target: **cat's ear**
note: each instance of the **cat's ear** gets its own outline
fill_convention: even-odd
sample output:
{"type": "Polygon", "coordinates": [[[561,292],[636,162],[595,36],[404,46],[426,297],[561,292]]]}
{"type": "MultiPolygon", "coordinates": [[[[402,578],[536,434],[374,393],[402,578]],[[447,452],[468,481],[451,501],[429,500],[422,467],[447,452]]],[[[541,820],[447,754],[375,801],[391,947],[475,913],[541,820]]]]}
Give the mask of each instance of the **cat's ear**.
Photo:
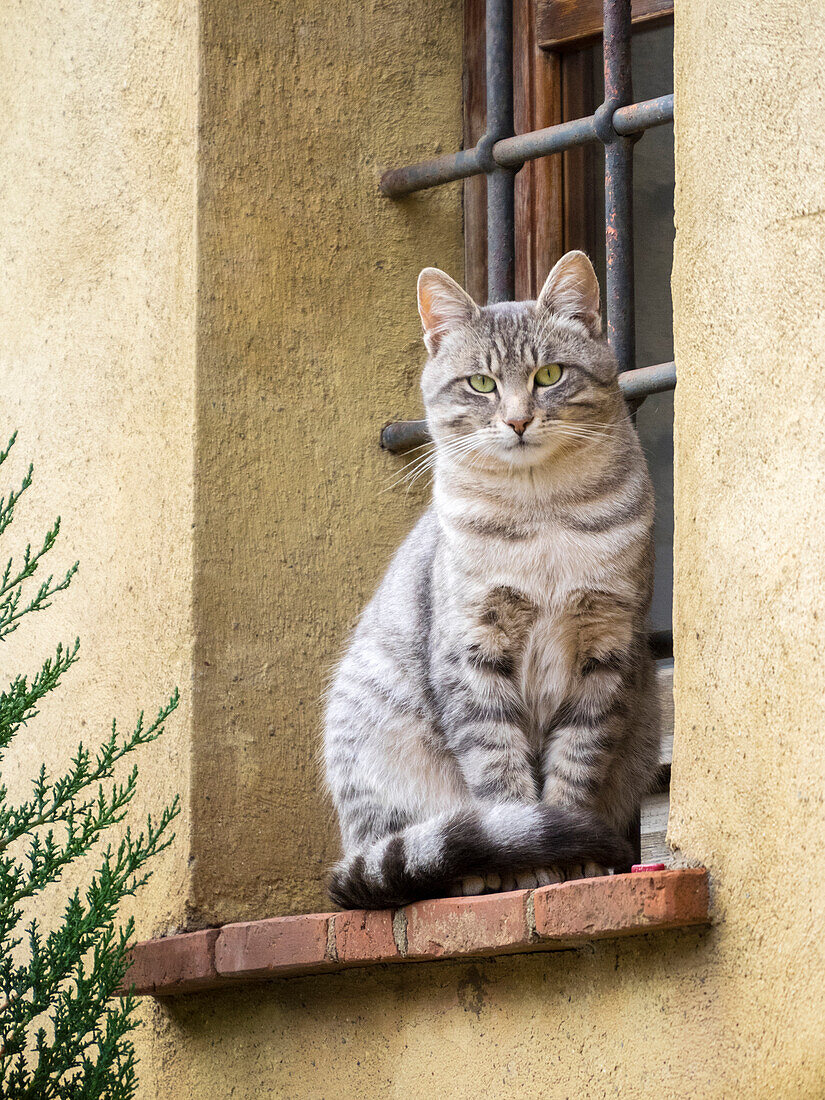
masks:
{"type": "Polygon", "coordinates": [[[444,335],[452,329],[471,320],[478,313],[478,307],[470,296],[448,275],[436,268],[425,268],[420,273],[417,286],[418,307],[424,331],[424,342],[431,355],[435,354],[444,335]]]}
{"type": "Polygon", "coordinates": [[[564,255],[554,266],[547,278],[537,301],[538,311],[546,311],[583,322],[595,337],[601,334],[600,294],[598,281],[592,265],[587,256],[582,251],[571,251],[564,255]]]}

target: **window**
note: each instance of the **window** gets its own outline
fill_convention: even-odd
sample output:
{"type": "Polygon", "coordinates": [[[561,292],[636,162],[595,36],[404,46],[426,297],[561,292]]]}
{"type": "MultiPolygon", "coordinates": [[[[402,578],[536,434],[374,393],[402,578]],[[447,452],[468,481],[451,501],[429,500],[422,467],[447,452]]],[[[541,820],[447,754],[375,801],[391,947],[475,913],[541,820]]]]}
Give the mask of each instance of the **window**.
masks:
{"type": "MultiPolygon", "coordinates": [[[[672,561],[672,390],[675,385],[669,284],[673,245],[673,186],[672,3],[656,0],[550,0],[465,0],[464,151],[384,174],[381,188],[389,198],[464,178],[466,286],[477,301],[535,297],[548,270],[565,250],[582,247],[593,259],[604,291],[608,337],[620,363],[622,388],[635,415],[656,491],[656,578],[651,620],[664,696],[668,705],[660,789],[642,810],[641,850],[647,862],[666,856],[667,789],[672,733],[672,656],[671,619],[672,561]],[[643,305],[636,323],[634,298],[643,305]]],[[[381,441],[388,450],[403,451],[427,438],[423,421],[385,427],[381,441]]]]}

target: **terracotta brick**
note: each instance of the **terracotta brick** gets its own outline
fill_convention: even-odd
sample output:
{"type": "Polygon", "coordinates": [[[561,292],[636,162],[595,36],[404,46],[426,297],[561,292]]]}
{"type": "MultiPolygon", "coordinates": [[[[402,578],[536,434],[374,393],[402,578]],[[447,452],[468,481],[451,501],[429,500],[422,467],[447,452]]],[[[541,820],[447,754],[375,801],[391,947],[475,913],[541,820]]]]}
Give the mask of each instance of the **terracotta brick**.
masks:
{"type": "Polygon", "coordinates": [[[400,956],[393,934],[393,912],[389,910],[358,910],[339,913],[334,915],[334,934],[337,957],[340,963],[373,962],[381,962],[397,960],[400,956]]]}
{"type": "Polygon", "coordinates": [[[327,955],[329,914],[308,914],[226,925],[220,931],[215,947],[215,966],[218,974],[225,978],[262,978],[300,972],[310,972],[332,964],[327,955]]]}
{"type": "Polygon", "coordinates": [[[647,872],[582,880],[535,890],[477,897],[423,901],[399,911],[353,911],[334,914],[314,914],[250,922],[138,944],[133,950],[127,982],[134,982],[137,992],[161,996],[219,987],[234,981],[261,979],[385,962],[501,954],[546,949],[598,939],[708,923],[708,872],[700,869],[647,872]],[[407,945],[402,952],[396,944],[396,937],[407,945]]]}
{"type": "Polygon", "coordinates": [[[579,880],[537,890],[534,895],[534,909],[537,934],[542,937],[568,942],[635,934],[708,922],[708,884],[706,870],[692,870],[670,870],[579,880]]]}
{"type": "Polygon", "coordinates": [[[219,929],[210,929],[136,944],[130,953],[131,963],[124,980],[124,988],[134,985],[136,994],[176,995],[195,991],[215,985],[217,974],[214,964],[214,951],[219,929]]]}
{"type": "Polygon", "coordinates": [[[403,912],[406,919],[407,958],[437,958],[478,954],[489,954],[528,947],[531,943],[526,911],[526,904],[529,892],[522,890],[513,892],[473,897],[444,899],[420,902],[406,908],[403,912]]]}

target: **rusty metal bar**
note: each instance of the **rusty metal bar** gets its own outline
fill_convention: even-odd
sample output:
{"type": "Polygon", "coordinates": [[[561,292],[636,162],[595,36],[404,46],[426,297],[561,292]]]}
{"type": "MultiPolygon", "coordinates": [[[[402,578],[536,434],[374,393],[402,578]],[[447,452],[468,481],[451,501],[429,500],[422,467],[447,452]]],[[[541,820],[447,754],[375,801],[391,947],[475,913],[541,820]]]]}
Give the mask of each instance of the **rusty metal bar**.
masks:
{"type": "Polygon", "coordinates": [[[651,128],[672,123],[674,119],[674,97],[672,93],[667,95],[629,105],[618,109],[613,113],[612,124],[616,132],[623,135],[639,133],[651,128]]]}
{"type": "Polygon", "coordinates": [[[395,454],[400,454],[421,446],[431,441],[426,420],[392,422],[382,429],[380,437],[380,444],[383,449],[395,454]]]}
{"type": "Polygon", "coordinates": [[[515,297],[515,211],[514,192],[515,172],[511,169],[501,168],[487,176],[487,232],[488,246],[487,259],[488,275],[487,304],[510,301],[515,297]]]}
{"type": "Polygon", "coordinates": [[[479,145],[488,151],[487,198],[487,230],[488,304],[513,299],[515,291],[515,173],[511,168],[498,166],[491,155],[496,142],[512,136],[514,128],[512,40],[513,33],[512,0],[486,0],[486,80],[487,120],[486,133],[479,145]]]}
{"type": "Polygon", "coordinates": [[[635,364],[633,241],[633,137],[618,135],[611,124],[616,110],[632,103],[631,43],[631,0],[604,0],[604,73],[605,101],[596,113],[597,125],[605,145],[606,316],[608,340],[617,358],[620,372],[630,370],[635,364]]]}
{"type": "Polygon", "coordinates": [[[387,171],[382,175],[379,187],[382,194],[391,198],[399,198],[415,192],[463,179],[486,171],[485,163],[482,163],[482,151],[477,146],[469,150],[449,154],[421,163],[387,171]]]}
{"type": "Polygon", "coordinates": [[[525,134],[517,135],[498,142],[492,150],[494,158],[498,164],[518,167],[528,160],[565,151],[571,148],[600,140],[596,132],[594,115],[575,120],[525,134]]]}
{"type": "MultiPolygon", "coordinates": [[[[387,171],[381,178],[380,189],[385,196],[395,198],[489,171],[489,155],[498,166],[516,168],[527,161],[563,152],[574,147],[603,141],[597,130],[596,115],[591,115],[543,129],[502,139],[496,142],[491,149],[481,141],[476,147],[413,165],[387,171]]],[[[674,114],[674,96],[671,94],[619,108],[615,111],[610,121],[615,132],[622,135],[639,133],[651,128],[672,123],[674,114]]]]}
{"type": "MultiPolygon", "coordinates": [[[[619,377],[619,386],[626,400],[639,400],[649,395],[674,389],[676,385],[676,372],[675,363],[670,362],[650,366],[622,373],[619,377]]],[[[425,419],[390,423],[383,428],[380,438],[382,448],[393,453],[400,454],[430,442],[430,437],[425,419]]]]}
{"type": "Polygon", "coordinates": [[[487,301],[491,303],[513,299],[515,286],[515,172],[510,164],[500,163],[493,157],[494,148],[513,136],[512,0],[486,0],[486,77],[487,127],[484,135],[473,149],[446,155],[423,163],[389,171],[381,179],[380,190],[386,196],[395,198],[478,174],[487,173],[488,285],[487,301]]]}
{"type": "Polygon", "coordinates": [[[676,367],[674,362],[669,362],[626,371],[619,375],[619,385],[626,400],[637,400],[642,399],[652,394],[663,392],[674,389],[676,385],[676,367]]]}

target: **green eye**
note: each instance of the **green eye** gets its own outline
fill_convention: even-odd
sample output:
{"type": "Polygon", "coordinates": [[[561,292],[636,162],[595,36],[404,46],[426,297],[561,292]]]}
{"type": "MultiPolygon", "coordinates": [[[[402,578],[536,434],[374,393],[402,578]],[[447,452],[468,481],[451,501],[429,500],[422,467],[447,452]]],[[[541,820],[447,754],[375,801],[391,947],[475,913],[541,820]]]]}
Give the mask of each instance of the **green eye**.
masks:
{"type": "Polygon", "coordinates": [[[535,373],[535,384],[540,387],[545,387],[553,385],[558,382],[562,375],[562,367],[557,363],[553,363],[542,367],[535,373]]]}
{"type": "Polygon", "coordinates": [[[491,393],[495,388],[495,380],[489,376],[481,374],[473,374],[468,380],[471,387],[476,391],[482,393],[491,393]]]}

